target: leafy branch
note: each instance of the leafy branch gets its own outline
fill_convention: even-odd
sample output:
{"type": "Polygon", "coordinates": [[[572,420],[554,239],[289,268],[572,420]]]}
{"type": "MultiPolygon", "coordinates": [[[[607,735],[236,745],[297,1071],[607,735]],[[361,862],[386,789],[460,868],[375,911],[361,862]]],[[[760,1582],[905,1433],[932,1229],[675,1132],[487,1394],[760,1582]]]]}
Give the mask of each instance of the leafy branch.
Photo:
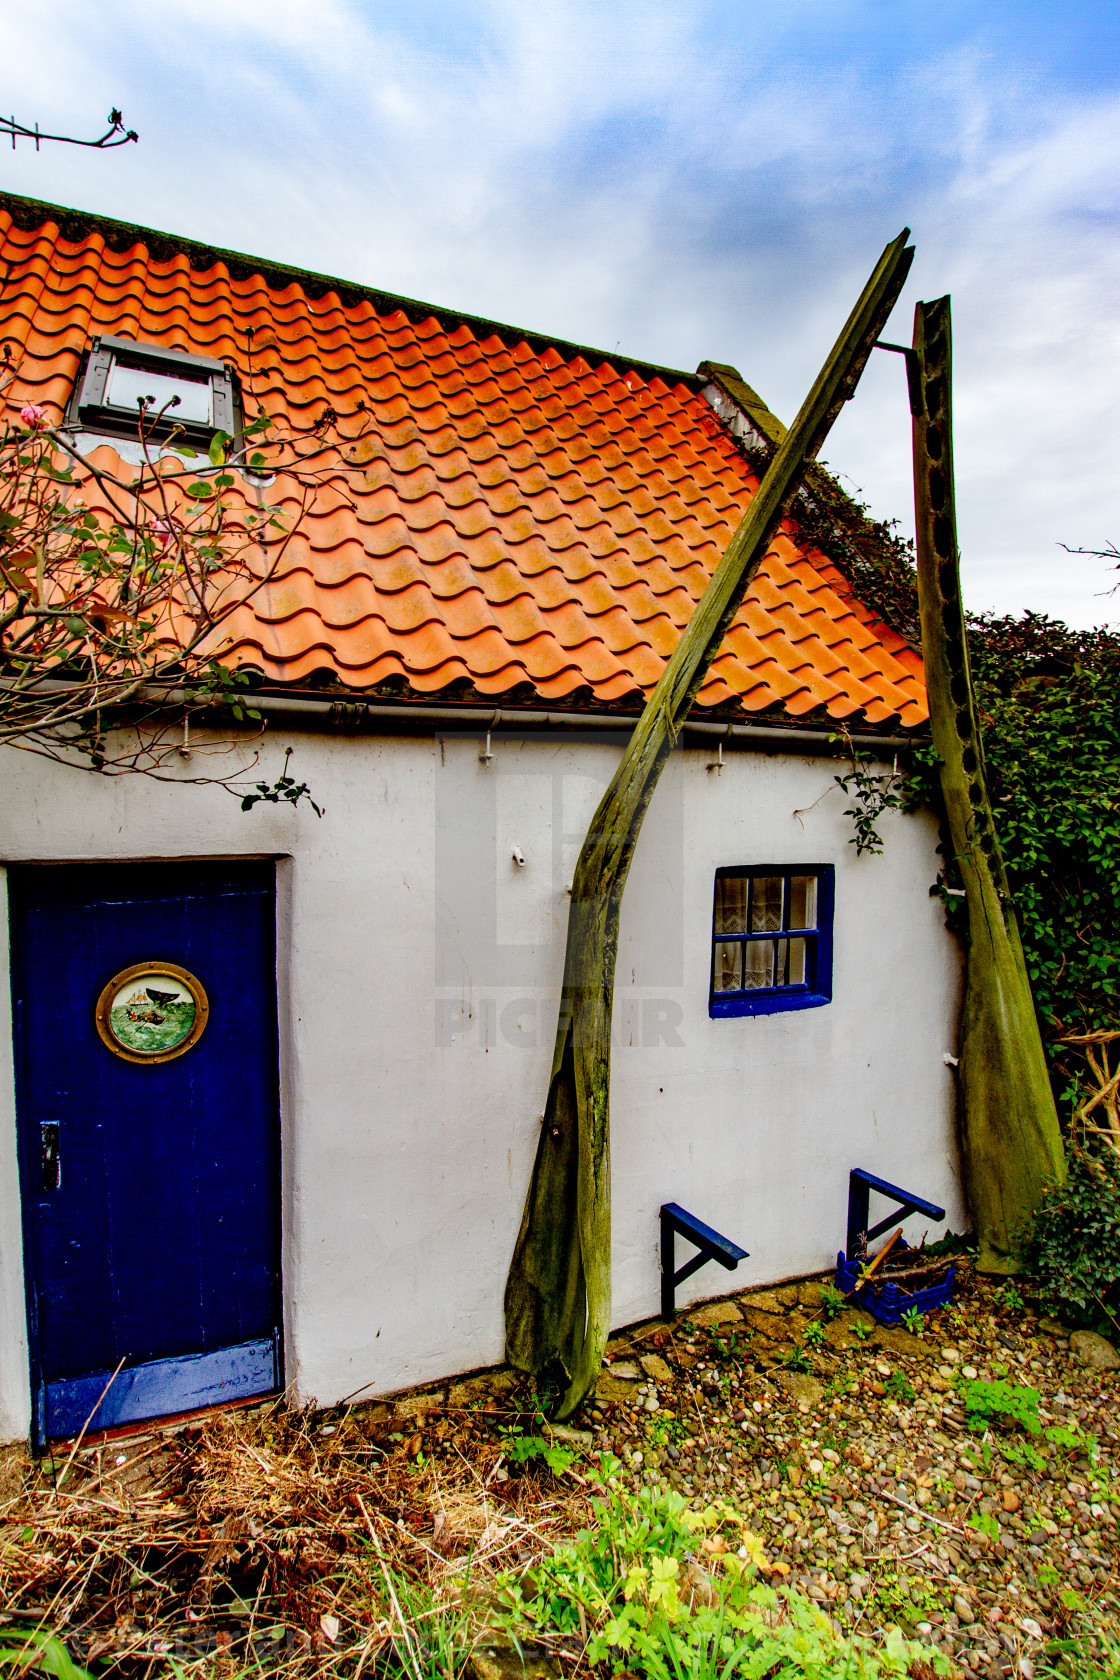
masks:
{"type": "MultiPolygon", "coordinates": [[[[856,846],[858,857],[866,853],[879,856],[883,850],[883,841],[877,827],[878,822],[886,811],[909,808],[905,795],[905,778],[899,774],[896,756],[892,769],[884,773],[874,773],[845,732],[843,736],[850,754],[851,770],[842,776],[835,776],[833,780],[854,802],[843,813],[852,818],[856,830],[849,842],[856,846]]],[[[842,737],[834,735],[829,738],[834,741],[842,737]]]]}
{"type": "Polygon", "coordinates": [[[263,782],[256,784],[257,791],[241,798],[241,809],[247,812],[260,802],[279,804],[286,802],[297,807],[304,798],[318,817],[322,818],[323,810],[310,795],[310,785],[305,782],[297,783],[288,773],[288,765],[293,750],[289,746],[286,750],[282,773],[273,784],[263,782]]]}
{"type": "MultiPolygon", "coordinates": [[[[237,438],[218,430],[200,466],[174,423],[175,397],[158,408],[150,397],[137,400],[138,466],[98,448],[84,455],[59,411],[16,396],[18,369],[7,346],[0,367],[0,402],[7,402],[0,428],[0,742],[104,774],[140,773],[181,782],[188,720],[197,713],[222,709],[238,724],[262,722],[250,694],[252,675],[238,666],[237,644],[250,629],[253,601],[279,576],[293,541],[324,490],[335,503],[368,427],[363,404],[343,416],[332,410],[300,429],[253,401],[251,363],[244,384],[250,417],[237,438]]],[[[292,804],[309,795],[288,774],[269,790],[292,804]]],[[[237,774],[185,778],[230,785],[237,774]]],[[[206,753],[231,751],[231,744],[210,744],[206,753]]]]}

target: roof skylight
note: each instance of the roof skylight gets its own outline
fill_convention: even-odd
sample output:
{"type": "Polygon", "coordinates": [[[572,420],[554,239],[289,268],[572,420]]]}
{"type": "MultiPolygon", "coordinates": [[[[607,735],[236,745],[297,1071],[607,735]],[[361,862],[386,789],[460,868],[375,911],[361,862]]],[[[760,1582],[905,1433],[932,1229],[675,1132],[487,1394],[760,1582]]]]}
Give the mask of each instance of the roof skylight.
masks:
{"type": "Polygon", "coordinates": [[[218,429],[234,436],[236,429],[233,371],[220,361],[126,338],[104,335],[94,338],[71,408],[71,422],[96,433],[137,440],[141,405],[147,417],[146,432],[154,442],[166,442],[176,428],[181,442],[207,447],[218,429]]]}

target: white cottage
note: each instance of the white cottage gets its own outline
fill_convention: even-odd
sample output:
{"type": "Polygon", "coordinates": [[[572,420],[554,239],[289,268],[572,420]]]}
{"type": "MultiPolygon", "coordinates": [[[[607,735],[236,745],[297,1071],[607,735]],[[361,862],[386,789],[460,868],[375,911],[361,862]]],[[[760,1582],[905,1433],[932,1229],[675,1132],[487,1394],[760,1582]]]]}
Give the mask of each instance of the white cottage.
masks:
{"type": "MultiPolygon", "coordinates": [[[[758,462],[781,426],[733,370],[704,363],[697,375],[651,366],[87,215],[12,197],[0,199],[0,333],[19,365],[9,397],[69,418],[85,447],[126,454],[113,395],[137,366],[204,401],[196,425],[236,424],[243,390],[295,420],[363,405],[367,434],[343,483],[308,516],[279,576],[238,620],[236,654],[268,723],[262,762],[274,773],[286,748],[326,814],[263,804],[245,815],[223,789],[90,776],[5,748],[0,847],[7,883],[12,1015],[0,1031],[0,1436],[74,1434],[117,1371],[98,1423],[156,1416],[287,1385],[322,1404],[393,1391],[501,1360],[503,1287],[533,1159],[555,1031],[570,878],[582,838],[631,728],[757,484],[758,462]]],[[[612,1066],[615,1323],[654,1315],[659,1301],[658,1208],[675,1201],[751,1251],[737,1274],[700,1272],[682,1299],[820,1270],[843,1243],[848,1170],[859,1165],[943,1205],[961,1229],[953,1073],[960,958],[929,888],[939,871],[933,817],[887,815],[883,856],[858,856],[834,777],[838,729],[882,765],[923,735],[927,717],[919,653],[852,585],[875,572],[854,510],[842,543],[782,528],[719,655],[646,819],[623,906],[612,1066]]]]}

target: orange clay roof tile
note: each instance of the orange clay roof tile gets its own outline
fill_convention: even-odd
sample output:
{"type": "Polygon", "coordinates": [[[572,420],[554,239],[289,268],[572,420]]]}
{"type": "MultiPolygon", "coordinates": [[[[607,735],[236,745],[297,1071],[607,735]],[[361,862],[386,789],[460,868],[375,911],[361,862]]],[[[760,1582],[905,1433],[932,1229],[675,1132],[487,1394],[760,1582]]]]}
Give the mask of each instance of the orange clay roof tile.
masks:
{"type": "MultiPolygon", "coordinates": [[[[595,367],[581,351],[322,280],[211,253],[97,220],[7,200],[0,204],[0,257],[9,271],[0,334],[19,354],[10,399],[65,408],[88,338],[103,331],[227,360],[270,413],[307,425],[328,406],[371,428],[334,484],[319,493],[287,550],[280,574],[236,615],[235,657],[275,683],[303,684],[325,671],[355,690],[402,678],[417,696],[464,684],[487,696],[532,691],[542,700],[637,707],[656,682],[758,484],[751,467],[690,376],[602,360],[595,367]]],[[[697,706],[919,726],[927,717],[920,656],[861,602],[830,559],[781,528],[700,690],[697,706]]],[[[278,494],[294,511],[298,494],[281,483],[278,494]]]]}

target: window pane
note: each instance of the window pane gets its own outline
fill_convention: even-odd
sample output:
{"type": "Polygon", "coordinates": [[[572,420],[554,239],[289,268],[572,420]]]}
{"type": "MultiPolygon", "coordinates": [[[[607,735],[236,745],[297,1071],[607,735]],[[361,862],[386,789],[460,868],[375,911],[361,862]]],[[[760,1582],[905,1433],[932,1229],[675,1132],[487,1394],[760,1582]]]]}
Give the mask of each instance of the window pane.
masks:
{"type": "Polygon", "coordinates": [[[714,946],[713,987],[716,992],[737,991],[742,990],[742,947],[738,942],[720,941],[714,946]]]}
{"type": "Polygon", "coordinates": [[[745,964],[742,990],[771,988],[774,984],[774,946],[772,941],[757,941],[748,943],[745,948],[745,964]]]}
{"type": "Polygon", "coordinates": [[[769,877],[754,877],[752,884],[751,933],[778,932],[781,927],[782,903],[782,880],[781,876],[769,877]]]}
{"type": "Polygon", "coordinates": [[[791,929],[816,928],[816,918],[817,878],[813,876],[793,876],[790,880],[790,912],[788,925],[791,929]]]}
{"type": "Polygon", "coordinates": [[[716,934],[731,933],[744,933],[746,929],[746,900],[748,881],[746,877],[721,877],[716,880],[715,929],[716,934]]]}
{"type": "Polygon", "coordinates": [[[111,404],[136,413],[139,397],[152,397],[156,411],[162,410],[173,396],[180,397],[180,406],[166,411],[168,420],[188,420],[209,424],[211,420],[211,388],[209,379],[195,379],[178,373],[166,374],[114,361],[110,376],[107,401],[111,404]]]}
{"type": "Polygon", "coordinates": [[[807,983],[806,956],[807,940],[794,938],[789,940],[789,954],[788,985],[800,985],[807,983]]]}

